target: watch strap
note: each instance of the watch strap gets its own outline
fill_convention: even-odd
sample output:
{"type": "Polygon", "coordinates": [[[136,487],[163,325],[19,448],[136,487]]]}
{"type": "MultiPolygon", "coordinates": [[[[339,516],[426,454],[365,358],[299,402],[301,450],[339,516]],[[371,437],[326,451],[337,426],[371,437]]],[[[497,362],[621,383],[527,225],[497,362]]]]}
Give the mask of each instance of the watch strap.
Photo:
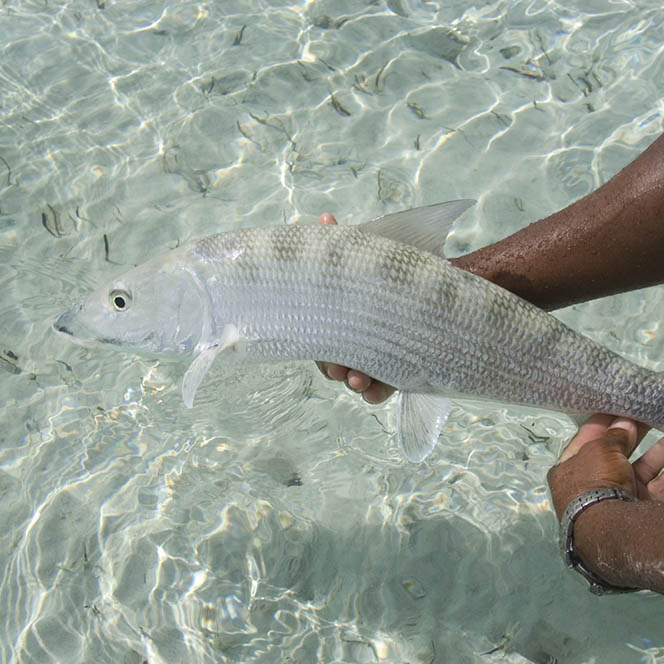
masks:
{"type": "Polygon", "coordinates": [[[593,505],[606,500],[613,500],[632,501],[633,497],[622,489],[611,487],[603,487],[582,493],[572,500],[567,507],[560,522],[560,548],[563,559],[568,568],[577,572],[588,582],[590,592],[597,595],[634,592],[640,589],[617,587],[608,583],[587,567],[576,551],[574,545],[574,524],[583,511],[593,505]]]}

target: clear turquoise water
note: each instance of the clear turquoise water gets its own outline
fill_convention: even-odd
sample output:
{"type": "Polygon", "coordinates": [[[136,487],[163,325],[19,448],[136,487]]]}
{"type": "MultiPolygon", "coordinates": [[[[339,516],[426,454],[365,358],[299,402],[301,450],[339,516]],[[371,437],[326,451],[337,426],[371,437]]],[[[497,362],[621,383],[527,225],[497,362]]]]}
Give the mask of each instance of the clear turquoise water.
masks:
{"type": "MultiPolygon", "coordinates": [[[[178,390],[183,366],[72,346],[51,333],[50,324],[72,301],[115,273],[192,237],[232,228],[275,223],[312,223],[323,210],[350,224],[405,207],[461,197],[480,201],[456,228],[451,253],[482,246],[558,209],[598,186],[646,147],[663,129],[664,17],[657,1],[527,2],[449,2],[406,0],[155,2],[4,0],[0,6],[0,365],[0,617],[1,662],[396,662],[664,662],[661,598],[651,595],[596,599],[566,574],[559,559],[544,477],[574,426],[560,415],[459,402],[435,455],[420,467],[403,462],[395,445],[393,405],[369,407],[307,366],[291,365],[239,371],[216,366],[192,412],[183,408],[178,390]]],[[[564,321],[643,365],[662,368],[662,289],[651,289],[564,310],[564,321]]]]}

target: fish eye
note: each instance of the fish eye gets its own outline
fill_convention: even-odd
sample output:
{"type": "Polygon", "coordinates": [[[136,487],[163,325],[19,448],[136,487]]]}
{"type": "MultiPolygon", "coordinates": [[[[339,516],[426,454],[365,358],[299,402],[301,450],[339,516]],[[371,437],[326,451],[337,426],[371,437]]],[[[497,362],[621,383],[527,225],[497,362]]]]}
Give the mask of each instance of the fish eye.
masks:
{"type": "Polygon", "coordinates": [[[130,293],[124,290],[118,290],[120,289],[111,291],[110,296],[110,300],[113,307],[116,311],[120,312],[125,311],[129,308],[132,298],[130,293]]]}

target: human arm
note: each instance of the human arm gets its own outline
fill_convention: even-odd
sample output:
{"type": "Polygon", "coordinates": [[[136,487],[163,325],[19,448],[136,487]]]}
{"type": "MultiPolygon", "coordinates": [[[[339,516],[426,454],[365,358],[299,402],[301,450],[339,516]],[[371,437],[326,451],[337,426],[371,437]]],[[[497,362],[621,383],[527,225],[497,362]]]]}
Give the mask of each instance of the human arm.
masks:
{"type": "Polygon", "coordinates": [[[639,156],[600,188],[564,209],[523,229],[503,240],[451,261],[456,266],[467,270],[496,283],[540,307],[549,310],[604,296],[664,283],[664,136],[661,136],[639,156]]]}
{"type": "Polygon", "coordinates": [[[664,465],[664,438],[660,439],[632,464],[628,459],[648,429],[629,420],[605,415],[595,415],[586,422],[563,452],[558,464],[549,471],[548,479],[555,510],[559,520],[571,500],[589,490],[605,487],[621,488],[636,499],[631,502],[608,500],[592,505],[582,512],[574,524],[574,543],[576,551],[586,565],[602,579],[614,586],[649,589],[664,594],[664,476],[658,476],[664,465]]]}

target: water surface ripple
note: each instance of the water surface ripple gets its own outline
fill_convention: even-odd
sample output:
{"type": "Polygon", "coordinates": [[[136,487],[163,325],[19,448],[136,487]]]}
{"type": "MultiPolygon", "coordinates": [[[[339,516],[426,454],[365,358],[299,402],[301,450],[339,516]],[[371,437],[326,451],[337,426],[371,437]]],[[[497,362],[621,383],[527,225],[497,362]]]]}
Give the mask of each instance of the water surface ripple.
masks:
{"type": "MultiPolygon", "coordinates": [[[[574,425],[551,413],[469,402],[456,404],[440,446],[426,464],[404,463],[395,444],[393,403],[371,407],[301,364],[240,370],[216,365],[190,412],[180,402],[183,366],[72,345],[50,332],[51,321],[77,298],[119,271],[195,237],[223,230],[279,223],[312,223],[323,210],[350,224],[403,208],[462,197],[479,199],[449,242],[449,254],[460,254],[508,234],[593,190],[644,149],[662,130],[664,16],[655,0],[441,2],[437,0],[227,0],[220,2],[81,0],[5,0],[0,7],[0,285],[0,444],[1,660],[7,662],[191,663],[542,662],[663,662],[664,642],[655,596],[595,599],[562,569],[544,478],[574,425]]],[[[564,321],[639,363],[662,369],[664,291],[651,289],[564,310],[564,321]]]]}

